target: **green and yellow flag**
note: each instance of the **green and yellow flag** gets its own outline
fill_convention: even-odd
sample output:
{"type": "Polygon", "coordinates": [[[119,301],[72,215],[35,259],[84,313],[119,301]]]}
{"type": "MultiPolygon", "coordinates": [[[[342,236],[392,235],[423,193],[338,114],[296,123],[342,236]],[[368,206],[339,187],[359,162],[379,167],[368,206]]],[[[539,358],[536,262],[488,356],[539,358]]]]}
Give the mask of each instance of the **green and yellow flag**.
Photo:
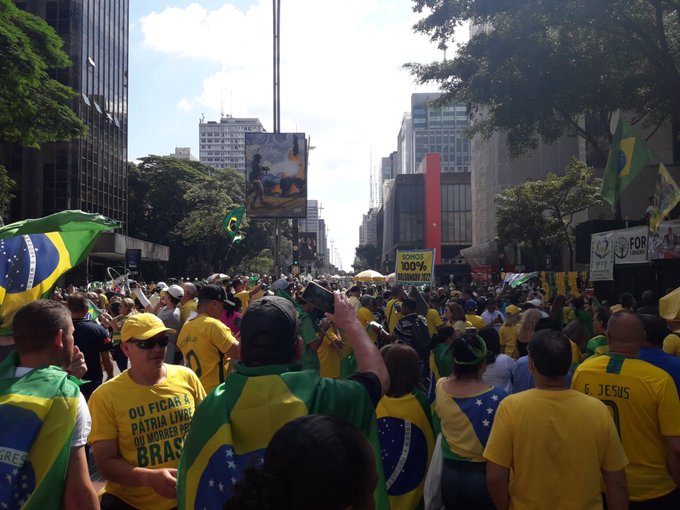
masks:
{"type": "Polygon", "coordinates": [[[650,218],[649,227],[652,232],[656,232],[660,223],[672,210],[680,201],[680,189],[677,184],[663,164],[662,162],[659,167],[659,171],[654,198],[653,209],[650,218]]]}
{"type": "Polygon", "coordinates": [[[20,221],[0,228],[0,335],[11,335],[11,324],[15,313],[24,304],[49,295],[59,277],[67,271],[81,263],[88,255],[102,231],[109,231],[119,227],[117,223],[101,215],[72,210],[67,210],[41,218],[20,221]]]}
{"type": "Polygon", "coordinates": [[[223,221],[223,227],[226,232],[233,238],[237,236],[240,225],[243,217],[245,213],[245,207],[242,206],[231,211],[226,215],[223,221]]]}
{"type": "Polygon", "coordinates": [[[56,367],[37,369],[21,377],[14,376],[19,359],[14,351],[0,365],[0,422],[2,429],[0,436],[0,507],[25,510],[57,510],[61,508],[64,483],[71,447],[71,439],[76,418],[80,390],[77,384],[62,370],[56,367]]]}
{"type": "Polygon", "coordinates": [[[383,474],[375,413],[368,393],[355,381],[338,381],[320,377],[317,372],[310,370],[299,371],[299,365],[271,365],[259,367],[248,367],[236,361],[233,373],[206,398],[196,410],[189,433],[186,438],[178,470],[177,505],[179,510],[210,508],[222,508],[232,495],[234,484],[239,481],[246,468],[263,465],[266,448],[276,431],[293,419],[310,414],[322,414],[338,417],[354,425],[364,433],[373,447],[380,480],[375,490],[376,508],[389,509],[383,474]]]}
{"type": "Polygon", "coordinates": [[[620,118],[617,127],[612,143],[604,175],[601,191],[602,197],[615,209],[620,193],[627,188],[630,184],[650,162],[658,159],[641,138],[637,137],[630,126],[620,118]]]}

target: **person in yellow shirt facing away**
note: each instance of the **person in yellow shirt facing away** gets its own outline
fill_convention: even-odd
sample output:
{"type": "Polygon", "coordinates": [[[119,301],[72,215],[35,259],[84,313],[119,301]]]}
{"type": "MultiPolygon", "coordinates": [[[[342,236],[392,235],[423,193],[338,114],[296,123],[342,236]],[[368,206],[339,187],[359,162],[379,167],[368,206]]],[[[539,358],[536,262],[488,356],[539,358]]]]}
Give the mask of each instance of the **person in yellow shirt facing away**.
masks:
{"type": "Polygon", "coordinates": [[[89,406],[92,417],[92,428],[89,439],[97,466],[106,480],[100,507],[106,509],[130,508],[168,510],[176,507],[177,469],[184,442],[195,410],[206,394],[197,376],[189,368],[163,363],[169,335],[175,331],[167,328],[159,318],[149,312],[130,316],[124,323],[121,333],[121,348],[130,361],[130,368],[102,385],[90,397],[89,406]]]}
{"type": "Polygon", "coordinates": [[[180,311],[180,329],[188,319],[192,313],[196,316],[197,302],[197,296],[198,292],[196,286],[190,282],[184,282],[181,286],[184,292],[184,293],[179,302],[178,307],[180,311]]]}
{"type": "Polygon", "coordinates": [[[219,319],[226,304],[234,304],[228,300],[226,291],[223,287],[216,285],[206,285],[199,292],[197,309],[198,315],[183,326],[177,338],[177,348],[182,352],[186,365],[196,373],[208,393],[224,381],[231,368],[231,362],[238,359],[238,347],[239,343],[228,328],[219,319]]]}
{"type": "Polygon", "coordinates": [[[248,290],[246,282],[242,279],[237,277],[232,280],[232,286],[234,290],[234,297],[240,299],[242,307],[241,312],[242,315],[246,313],[249,304],[252,297],[260,291],[262,287],[262,282],[249,289],[248,290]]]}
{"type": "Polygon", "coordinates": [[[517,345],[517,339],[519,331],[520,309],[514,305],[508,305],[506,308],[506,319],[499,331],[501,348],[501,352],[511,357],[516,360],[518,358],[517,345]]]}
{"type": "Polygon", "coordinates": [[[477,315],[476,311],[477,307],[477,302],[472,299],[468,299],[465,303],[465,310],[466,314],[465,316],[466,320],[472,324],[472,326],[479,330],[485,327],[485,323],[481,316],[477,315]]]}
{"type": "Polygon", "coordinates": [[[546,509],[557,508],[587,510],[603,509],[601,478],[604,482],[608,510],[628,510],[628,498],[625,469],[628,462],[609,411],[604,403],[565,386],[565,378],[571,366],[571,345],[567,336],[558,331],[543,330],[534,334],[529,343],[529,369],[535,380],[535,388],[508,396],[499,404],[483,456],[487,462],[487,486],[497,509],[546,509]]]}
{"type": "Polygon", "coordinates": [[[385,309],[386,323],[386,328],[389,333],[393,333],[395,327],[397,323],[404,316],[401,312],[401,302],[406,298],[406,294],[402,286],[397,284],[392,286],[391,291],[391,298],[388,302],[385,309]]]}
{"type": "Polygon", "coordinates": [[[431,338],[445,325],[440,314],[440,302],[438,297],[435,293],[431,293],[429,300],[429,307],[425,316],[429,333],[431,338]]]}
{"type": "Polygon", "coordinates": [[[375,322],[376,318],[374,314],[376,307],[376,303],[374,298],[368,294],[363,294],[360,299],[360,303],[361,305],[357,313],[357,317],[373,342],[377,344],[378,338],[378,334],[376,328],[369,326],[371,322],[375,322]]]}

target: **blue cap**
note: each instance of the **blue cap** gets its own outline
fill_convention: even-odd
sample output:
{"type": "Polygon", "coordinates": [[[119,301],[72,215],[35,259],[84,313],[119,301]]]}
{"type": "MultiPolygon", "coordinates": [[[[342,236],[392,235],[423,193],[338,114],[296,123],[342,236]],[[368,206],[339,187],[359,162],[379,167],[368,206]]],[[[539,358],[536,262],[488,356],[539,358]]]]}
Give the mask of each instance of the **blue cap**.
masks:
{"type": "Polygon", "coordinates": [[[468,299],[465,303],[465,305],[466,309],[475,308],[477,307],[477,302],[473,299],[468,299]]]}

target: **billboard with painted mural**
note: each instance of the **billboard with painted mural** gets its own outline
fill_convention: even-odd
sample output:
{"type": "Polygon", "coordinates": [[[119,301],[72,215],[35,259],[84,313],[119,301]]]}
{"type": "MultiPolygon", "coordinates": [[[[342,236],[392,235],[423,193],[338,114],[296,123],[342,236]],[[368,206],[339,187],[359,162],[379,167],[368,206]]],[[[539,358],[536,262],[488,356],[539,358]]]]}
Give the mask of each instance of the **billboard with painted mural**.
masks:
{"type": "Polygon", "coordinates": [[[307,184],[307,145],[304,133],[257,133],[245,133],[246,183],[246,205],[248,217],[257,218],[306,218],[307,184]]]}

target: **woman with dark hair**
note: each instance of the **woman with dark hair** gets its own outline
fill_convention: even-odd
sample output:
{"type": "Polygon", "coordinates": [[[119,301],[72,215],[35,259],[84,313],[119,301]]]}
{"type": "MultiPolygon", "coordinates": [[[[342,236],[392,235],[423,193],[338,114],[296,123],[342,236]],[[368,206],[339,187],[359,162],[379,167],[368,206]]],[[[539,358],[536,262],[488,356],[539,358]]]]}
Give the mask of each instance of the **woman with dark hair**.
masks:
{"type": "Polygon", "coordinates": [[[478,334],[484,341],[487,347],[487,367],[482,379],[486,382],[504,390],[509,394],[513,392],[512,379],[512,373],[514,368],[515,362],[510,356],[501,353],[500,336],[497,330],[491,326],[480,330],[478,334]]]}
{"type": "Polygon", "coordinates": [[[486,510],[495,509],[486,487],[486,463],[483,453],[498,405],[507,396],[506,392],[483,381],[483,374],[486,368],[488,351],[482,338],[474,334],[465,334],[452,341],[453,367],[452,375],[437,382],[434,409],[437,417],[441,424],[442,439],[442,452],[444,459],[441,484],[443,501],[446,508],[486,510]]]}
{"type": "Polygon", "coordinates": [[[227,298],[233,305],[229,303],[225,303],[225,308],[220,317],[220,321],[228,327],[229,327],[233,335],[238,339],[240,339],[240,327],[242,315],[241,312],[242,304],[240,299],[236,297],[233,293],[227,291],[227,298]]]}
{"type": "Polygon", "coordinates": [[[247,469],[243,479],[235,485],[235,495],[226,503],[225,510],[344,510],[350,508],[357,510],[374,509],[373,493],[378,479],[372,448],[359,429],[335,417],[316,415],[307,415],[289,422],[276,432],[267,448],[262,469],[247,469]]]}
{"type": "Polygon", "coordinates": [[[422,506],[425,477],[435,444],[430,407],[427,397],[417,386],[419,378],[420,362],[417,352],[410,346],[403,344],[389,344],[380,350],[390,377],[390,389],[381,399],[376,411],[383,466],[391,510],[414,510],[422,506]]]}

